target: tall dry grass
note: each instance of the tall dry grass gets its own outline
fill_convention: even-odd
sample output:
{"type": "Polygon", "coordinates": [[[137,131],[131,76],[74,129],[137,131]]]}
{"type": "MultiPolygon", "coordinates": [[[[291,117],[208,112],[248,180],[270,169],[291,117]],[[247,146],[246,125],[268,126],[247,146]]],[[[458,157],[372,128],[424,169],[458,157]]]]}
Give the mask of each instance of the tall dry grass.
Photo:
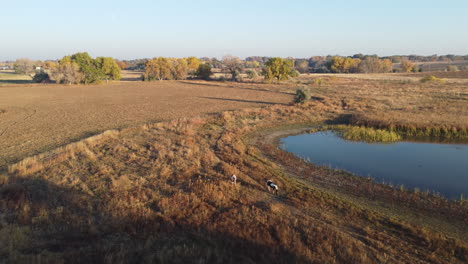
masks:
{"type": "Polygon", "coordinates": [[[308,164],[280,150],[265,138],[274,127],[301,124],[321,124],[336,119],[349,112],[339,99],[327,98],[298,106],[272,106],[266,108],[224,112],[213,116],[176,120],[109,132],[24,161],[11,166],[8,177],[0,188],[0,257],[7,262],[29,263],[52,262],[78,263],[82,262],[131,263],[153,262],[252,263],[462,263],[468,261],[468,241],[453,234],[466,232],[467,207],[438,197],[398,190],[360,178],[308,164]],[[264,178],[273,179],[281,188],[278,196],[268,193],[264,178]],[[397,205],[394,210],[386,211],[374,206],[376,201],[386,205],[397,205]],[[234,187],[227,181],[234,172],[238,177],[238,185],[234,187]],[[428,223],[412,221],[414,213],[420,219],[427,219],[428,223]],[[444,228],[436,230],[433,223],[443,223],[444,228]]]}

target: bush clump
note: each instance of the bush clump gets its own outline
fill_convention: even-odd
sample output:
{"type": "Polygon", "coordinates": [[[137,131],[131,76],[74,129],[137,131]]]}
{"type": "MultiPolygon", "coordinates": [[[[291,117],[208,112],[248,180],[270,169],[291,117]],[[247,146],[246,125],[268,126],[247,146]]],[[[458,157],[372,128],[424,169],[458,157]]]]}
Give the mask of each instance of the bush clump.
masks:
{"type": "Polygon", "coordinates": [[[37,83],[49,82],[50,80],[49,74],[43,71],[38,71],[34,76],[32,80],[37,83]]]}
{"type": "Polygon", "coordinates": [[[296,104],[301,104],[309,100],[310,100],[311,96],[310,94],[310,90],[306,88],[301,88],[296,90],[296,94],[295,94],[293,102],[296,104]]]}
{"type": "Polygon", "coordinates": [[[249,70],[245,73],[247,73],[247,77],[251,79],[253,79],[257,77],[258,77],[258,75],[257,71],[253,70],[249,70]]]}
{"type": "Polygon", "coordinates": [[[212,75],[212,68],[210,64],[206,63],[204,64],[200,64],[195,74],[196,74],[196,76],[200,78],[205,80],[209,80],[211,75],[212,75]]]}
{"type": "Polygon", "coordinates": [[[430,76],[426,76],[420,79],[421,84],[422,83],[431,82],[444,83],[445,81],[444,79],[438,78],[432,75],[428,75],[430,76]]]}

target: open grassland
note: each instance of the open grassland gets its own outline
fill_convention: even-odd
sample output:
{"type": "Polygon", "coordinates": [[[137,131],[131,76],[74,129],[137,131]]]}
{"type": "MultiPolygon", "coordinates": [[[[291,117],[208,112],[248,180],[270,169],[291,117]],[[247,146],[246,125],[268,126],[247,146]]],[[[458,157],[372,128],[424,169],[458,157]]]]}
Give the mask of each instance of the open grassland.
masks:
{"type": "Polygon", "coordinates": [[[348,79],[371,80],[411,82],[411,81],[415,82],[426,76],[434,76],[440,78],[446,79],[446,81],[453,83],[468,83],[468,71],[461,71],[451,72],[437,71],[435,72],[429,72],[407,73],[374,73],[364,74],[366,73],[347,74],[343,73],[339,74],[319,74],[321,73],[313,74],[302,74],[298,79],[323,78],[333,78],[348,79]]]}
{"type": "Polygon", "coordinates": [[[98,133],[108,129],[116,129],[146,123],[217,112],[221,111],[279,103],[286,103],[290,101],[290,95],[266,90],[260,90],[248,85],[233,85],[226,83],[216,83],[197,81],[166,81],[149,83],[137,82],[119,82],[106,85],[48,85],[38,84],[26,86],[22,85],[13,85],[0,87],[0,109],[5,112],[0,114],[0,167],[30,155],[37,154],[98,133]]]}
{"type": "Polygon", "coordinates": [[[274,143],[275,131],[294,128],[296,124],[312,126],[327,122],[341,122],[340,117],[347,113],[339,100],[325,99],[299,107],[289,106],[271,106],[264,108],[221,113],[210,117],[183,119],[108,132],[24,161],[10,167],[10,173],[0,191],[1,221],[0,256],[16,262],[124,262],[139,263],[170,262],[181,263],[194,261],[216,263],[463,263],[468,262],[468,209],[465,204],[428,194],[396,189],[345,173],[308,164],[277,148],[274,143]],[[266,191],[265,178],[273,179],[280,187],[280,193],[276,196],[266,191]],[[235,188],[227,180],[232,173],[238,174],[239,182],[235,188]]]}
{"type": "Polygon", "coordinates": [[[400,74],[401,76],[405,76],[412,77],[410,76],[417,77],[423,77],[429,75],[430,75],[434,76],[438,78],[457,79],[461,79],[468,80],[468,71],[454,71],[452,72],[437,71],[433,72],[426,72],[416,73],[400,74]]]}
{"type": "Polygon", "coordinates": [[[1,70],[0,73],[0,87],[2,86],[6,86],[12,84],[24,84],[31,83],[32,79],[30,75],[17,74],[12,70],[1,70]]]}
{"type": "MultiPolygon", "coordinates": [[[[166,92],[184,84],[221,93],[209,102],[223,101],[225,105],[235,100],[255,101],[264,103],[242,102],[259,108],[229,111],[207,116],[185,118],[146,124],[120,130],[112,130],[9,165],[9,171],[0,176],[0,259],[6,262],[33,263],[45,262],[166,263],[396,263],[466,263],[468,259],[468,206],[466,201],[453,201],[428,193],[394,188],[343,172],[309,164],[278,148],[276,144],[278,137],[323,125],[349,123],[390,128],[400,131],[411,127],[414,131],[445,130],[462,137],[468,128],[467,86],[460,83],[425,83],[396,80],[365,80],[325,76],[300,78],[294,82],[279,84],[246,84],[199,82],[195,85],[181,82],[163,82],[159,84],[135,84],[135,86],[164,87],[166,92]],[[273,102],[286,102],[292,99],[291,92],[304,84],[312,90],[312,100],[301,106],[269,105],[273,102]],[[268,192],[265,185],[265,178],[272,179],[281,187],[277,197],[268,192]],[[239,184],[234,188],[227,180],[232,173],[238,174],[239,184]],[[233,97],[243,92],[249,93],[250,98],[233,97]],[[273,98],[257,98],[260,93],[273,98]]],[[[107,86],[72,87],[78,89],[119,89],[119,83],[107,86]]],[[[178,112],[172,108],[178,115],[193,116],[197,113],[178,112]]]]}

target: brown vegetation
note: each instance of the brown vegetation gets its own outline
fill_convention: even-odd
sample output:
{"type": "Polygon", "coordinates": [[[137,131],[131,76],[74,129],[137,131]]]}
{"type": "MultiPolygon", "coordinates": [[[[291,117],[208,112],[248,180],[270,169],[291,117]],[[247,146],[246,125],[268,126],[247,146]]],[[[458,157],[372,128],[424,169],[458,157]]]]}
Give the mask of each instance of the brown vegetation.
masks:
{"type": "Polygon", "coordinates": [[[155,262],[182,262],[195,259],[210,262],[254,262],[373,263],[377,262],[396,263],[420,262],[424,263],[461,262],[467,261],[466,225],[467,209],[458,203],[432,196],[397,190],[368,180],[307,164],[279,150],[262,136],[270,133],[264,129],[290,123],[315,123],[333,119],[343,111],[339,101],[327,99],[299,107],[275,106],[266,108],[223,113],[212,117],[175,120],[112,132],[74,144],[47,155],[35,157],[11,167],[9,182],[2,187],[0,205],[4,211],[1,243],[7,245],[0,254],[20,262],[56,261],[75,262],[155,262]],[[275,179],[280,187],[280,196],[274,196],[267,192],[264,185],[264,177],[275,179]],[[232,172],[239,176],[239,185],[233,188],[227,181],[232,172]],[[379,202],[393,205],[386,210],[376,209],[379,202]],[[264,157],[260,150],[285,167],[279,166],[264,157]],[[420,218],[432,220],[421,224],[420,218]],[[261,128],[263,133],[252,135],[261,128]],[[249,144],[249,138],[256,144],[249,144]]]}
{"type": "Polygon", "coordinates": [[[288,103],[293,96],[266,90],[258,90],[250,85],[244,84],[234,84],[212,83],[200,81],[192,81],[178,82],[166,81],[149,83],[139,82],[123,82],[106,85],[40,85],[11,85],[0,88],[0,108],[8,111],[0,116],[0,168],[8,164],[29,156],[40,153],[101,132],[110,129],[117,129],[146,123],[185,117],[190,117],[202,114],[249,107],[253,107],[276,103],[288,103]]]}
{"type": "Polygon", "coordinates": [[[438,71],[435,71],[431,72],[426,72],[409,74],[405,75],[408,76],[423,77],[429,75],[430,75],[434,76],[438,78],[451,79],[468,79],[468,71],[458,71],[452,72],[438,71]]]}
{"type": "MultiPolygon", "coordinates": [[[[465,86],[455,83],[404,83],[397,81],[368,81],[327,77],[320,85],[308,80],[299,81],[311,87],[313,101],[297,106],[275,105],[262,108],[223,112],[215,115],[168,121],[108,132],[26,160],[10,166],[8,174],[0,177],[0,257],[6,261],[27,263],[42,262],[145,262],[280,263],[466,263],[468,259],[468,208],[466,202],[452,201],[427,193],[418,193],[375,183],[371,180],[309,164],[278,148],[274,140],[296,126],[299,130],[327,123],[341,123],[353,120],[378,120],[390,126],[396,123],[425,127],[453,126],[466,129],[468,113],[466,107],[465,86]],[[268,193],[264,178],[274,179],[281,189],[278,196],[268,193]],[[238,174],[238,184],[235,188],[227,181],[232,173],[238,174]]],[[[259,85],[246,87],[234,83],[232,87],[222,85],[209,90],[227,93],[232,89],[237,94],[244,90],[254,94],[282,95],[289,92],[296,84],[259,85]]],[[[181,82],[164,82],[170,88],[181,82]]],[[[220,83],[202,83],[207,87],[220,83]]]]}

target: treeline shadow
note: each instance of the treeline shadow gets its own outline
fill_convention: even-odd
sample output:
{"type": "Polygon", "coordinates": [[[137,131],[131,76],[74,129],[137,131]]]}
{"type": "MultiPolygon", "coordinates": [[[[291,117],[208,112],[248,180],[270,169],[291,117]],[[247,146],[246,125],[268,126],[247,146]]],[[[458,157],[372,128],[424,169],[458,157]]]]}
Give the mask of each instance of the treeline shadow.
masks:
{"type": "Polygon", "coordinates": [[[214,100],[231,101],[237,102],[252,103],[260,104],[273,105],[287,105],[289,104],[281,103],[270,102],[260,101],[251,100],[237,99],[226,98],[212,97],[208,97],[200,96],[197,98],[209,99],[214,100]]]}
{"type": "Polygon", "coordinates": [[[211,83],[197,83],[186,81],[178,81],[181,83],[198,86],[207,86],[223,88],[232,89],[239,89],[244,90],[257,91],[273,93],[289,95],[293,95],[294,93],[283,92],[279,91],[274,91],[266,89],[254,88],[241,87],[230,85],[222,85],[211,83]]]}
{"type": "Polygon", "coordinates": [[[0,80],[0,84],[29,84],[34,83],[33,81],[29,80],[0,80]]]}

